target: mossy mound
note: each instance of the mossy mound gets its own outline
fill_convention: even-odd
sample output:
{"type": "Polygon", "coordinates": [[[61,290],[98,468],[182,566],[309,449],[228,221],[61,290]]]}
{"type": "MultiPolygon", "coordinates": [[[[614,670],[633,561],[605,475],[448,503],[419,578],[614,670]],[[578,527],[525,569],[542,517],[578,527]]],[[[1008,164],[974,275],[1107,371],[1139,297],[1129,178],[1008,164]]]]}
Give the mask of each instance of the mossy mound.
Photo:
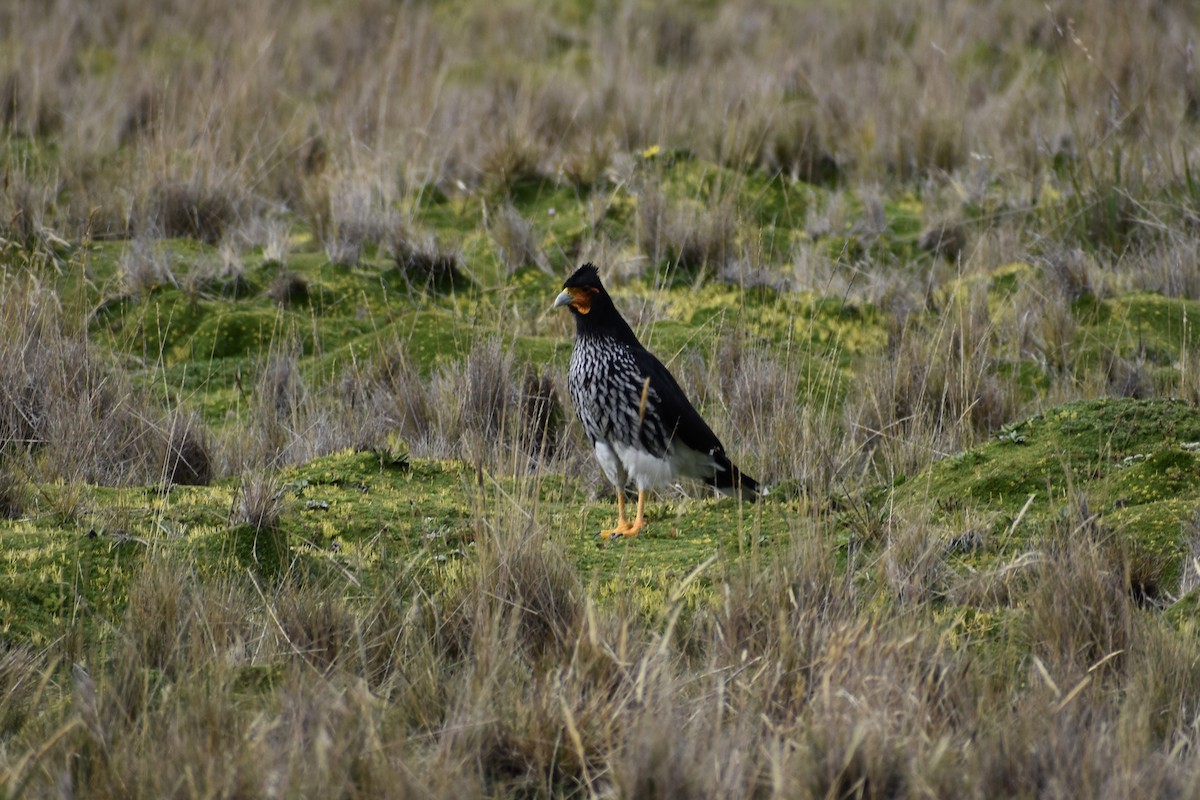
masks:
{"type": "Polygon", "coordinates": [[[1106,357],[1115,355],[1144,361],[1153,373],[1162,373],[1166,380],[1171,380],[1182,354],[1194,350],[1200,343],[1200,330],[1195,322],[1200,316],[1200,302],[1144,292],[1139,292],[1099,301],[1086,297],[1076,303],[1076,314],[1082,323],[1077,338],[1081,367],[1103,362],[1106,357]]]}
{"type": "Polygon", "coordinates": [[[0,583],[0,642],[23,642],[43,647],[58,639],[69,641],[83,633],[75,628],[86,620],[96,624],[109,624],[118,620],[127,600],[129,579],[135,574],[145,552],[145,540],[124,530],[107,531],[91,527],[59,525],[55,520],[15,521],[5,526],[0,547],[0,567],[6,577],[0,583]]]}
{"type": "Polygon", "coordinates": [[[1006,555],[1036,545],[1043,537],[1077,532],[1086,526],[1117,542],[1129,556],[1130,580],[1139,590],[1153,597],[1168,596],[1177,589],[1191,541],[1188,531],[1200,506],[1200,410],[1177,400],[1100,399],[1063,405],[1003,430],[993,441],[942,461],[896,487],[893,498],[896,510],[937,508],[933,521],[952,529],[967,518],[986,520],[983,554],[1006,555]]]}
{"type": "Polygon", "coordinates": [[[269,579],[277,579],[285,573],[290,563],[290,549],[286,531],[273,527],[257,528],[244,524],[230,528],[229,535],[232,541],[232,548],[240,565],[254,573],[269,579]]]}

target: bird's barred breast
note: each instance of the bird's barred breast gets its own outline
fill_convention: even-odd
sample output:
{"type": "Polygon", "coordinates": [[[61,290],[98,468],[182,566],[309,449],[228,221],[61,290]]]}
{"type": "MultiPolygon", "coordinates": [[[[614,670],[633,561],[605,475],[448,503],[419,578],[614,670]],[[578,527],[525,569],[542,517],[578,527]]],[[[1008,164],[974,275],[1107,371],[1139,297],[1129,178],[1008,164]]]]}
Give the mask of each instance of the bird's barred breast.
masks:
{"type": "Polygon", "coordinates": [[[568,376],[568,388],[585,432],[592,441],[607,441],[639,446],[654,454],[666,452],[668,439],[656,412],[658,393],[645,385],[644,378],[628,348],[614,341],[588,337],[577,341],[571,360],[568,376]]]}

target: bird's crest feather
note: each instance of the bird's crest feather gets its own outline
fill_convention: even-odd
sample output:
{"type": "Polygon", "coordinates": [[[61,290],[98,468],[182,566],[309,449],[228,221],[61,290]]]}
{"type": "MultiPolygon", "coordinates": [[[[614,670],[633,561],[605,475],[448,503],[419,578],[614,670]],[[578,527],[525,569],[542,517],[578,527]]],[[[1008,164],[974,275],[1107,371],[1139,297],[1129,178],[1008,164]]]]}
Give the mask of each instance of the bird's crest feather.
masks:
{"type": "Polygon", "coordinates": [[[595,265],[589,262],[584,264],[577,269],[563,284],[564,288],[602,288],[598,270],[595,265]]]}

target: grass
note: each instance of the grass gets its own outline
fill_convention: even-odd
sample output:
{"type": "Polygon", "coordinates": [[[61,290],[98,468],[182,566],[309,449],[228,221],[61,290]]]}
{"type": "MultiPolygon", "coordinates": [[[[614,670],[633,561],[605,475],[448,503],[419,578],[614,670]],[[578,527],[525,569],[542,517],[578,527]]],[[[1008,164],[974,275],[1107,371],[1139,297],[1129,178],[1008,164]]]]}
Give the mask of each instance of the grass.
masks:
{"type": "Polygon", "coordinates": [[[1199,689],[1196,636],[1200,416],[1196,346],[1196,100],[1189,57],[1196,13],[1158,3],[926,8],[914,2],[569,3],[327,4],[211,0],[139,14],[107,0],[45,12],[31,1],[0,9],[0,798],[71,796],[920,797],[1196,796],[1199,689]],[[640,337],[667,363],[744,470],[772,487],[755,505],[715,499],[688,485],[654,495],[643,536],[605,544],[593,537],[617,512],[564,392],[572,325],[548,308],[566,273],[591,259],[640,337]]]}

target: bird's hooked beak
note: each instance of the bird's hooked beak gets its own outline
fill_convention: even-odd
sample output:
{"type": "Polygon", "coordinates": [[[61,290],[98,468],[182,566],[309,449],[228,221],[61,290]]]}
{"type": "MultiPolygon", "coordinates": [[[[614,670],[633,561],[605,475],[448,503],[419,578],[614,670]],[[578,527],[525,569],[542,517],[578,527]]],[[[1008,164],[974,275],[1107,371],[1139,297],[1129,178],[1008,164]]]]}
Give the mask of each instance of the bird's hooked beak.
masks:
{"type": "Polygon", "coordinates": [[[564,288],[554,301],[553,308],[568,306],[580,314],[586,314],[590,312],[592,296],[596,293],[596,289],[570,287],[572,288],[564,288]]]}

